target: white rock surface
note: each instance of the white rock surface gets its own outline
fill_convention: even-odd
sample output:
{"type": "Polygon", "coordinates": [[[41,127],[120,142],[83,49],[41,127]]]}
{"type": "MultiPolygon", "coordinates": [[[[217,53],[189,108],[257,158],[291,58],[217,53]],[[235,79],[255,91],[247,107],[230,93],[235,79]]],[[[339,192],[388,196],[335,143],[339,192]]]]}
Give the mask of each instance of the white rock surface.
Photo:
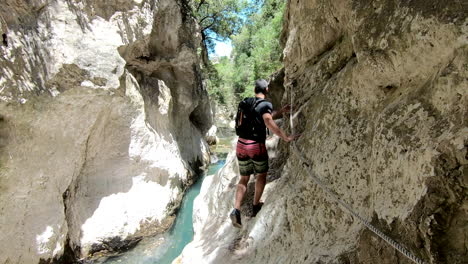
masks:
{"type": "Polygon", "coordinates": [[[152,32],[154,15],[162,1],[141,1],[125,0],[104,4],[100,1],[32,1],[27,5],[21,1],[7,1],[0,4],[0,28],[8,37],[8,44],[0,47],[0,193],[0,263],[37,263],[41,260],[68,263],[74,258],[87,258],[88,254],[101,249],[114,249],[111,240],[124,241],[163,231],[171,224],[173,211],[179,204],[186,186],[191,183],[198,167],[209,163],[208,147],[202,136],[206,131],[199,127],[210,126],[210,119],[203,116],[204,112],[196,112],[200,119],[205,119],[207,124],[193,123],[190,116],[196,104],[186,111],[178,111],[180,93],[194,94],[191,99],[209,107],[204,91],[196,93],[183,90],[188,87],[174,87],[175,78],[156,79],[150,88],[159,92],[149,98],[136,78],[125,69],[126,62],[119,54],[118,47],[144,37],[152,32]],[[174,131],[184,130],[191,138],[182,137],[174,131]],[[175,123],[173,119],[181,119],[184,126],[175,123]],[[180,145],[191,149],[181,151],[180,145]]]}
{"type": "Polygon", "coordinates": [[[219,138],[217,136],[217,130],[218,130],[216,126],[214,124],[208,131],[206,135],[205,136],[206,141],[211,145],[215,145],[219,142],[219,138]]]}

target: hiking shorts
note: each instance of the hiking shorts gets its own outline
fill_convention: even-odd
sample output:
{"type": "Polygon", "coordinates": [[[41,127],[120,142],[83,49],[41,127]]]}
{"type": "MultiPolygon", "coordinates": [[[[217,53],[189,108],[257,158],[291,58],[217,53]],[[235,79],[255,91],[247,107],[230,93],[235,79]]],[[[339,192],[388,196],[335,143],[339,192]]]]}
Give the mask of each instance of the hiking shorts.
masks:
{"type": "Polygon", "coordinates": [[[236,155],[238,160],[240,175],[243,176],[249,176],[252,174],[266,173],[269,168],[268,159],[268,155],[265,144],[261,143],[251,140],[239,138],[237,144],[236,151],[236,155]]]}

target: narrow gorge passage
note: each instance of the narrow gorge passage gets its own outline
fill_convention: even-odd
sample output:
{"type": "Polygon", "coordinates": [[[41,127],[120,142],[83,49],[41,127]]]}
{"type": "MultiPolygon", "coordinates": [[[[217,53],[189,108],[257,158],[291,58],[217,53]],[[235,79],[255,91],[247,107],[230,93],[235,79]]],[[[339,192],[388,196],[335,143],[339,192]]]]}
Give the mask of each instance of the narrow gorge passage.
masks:
{"type": "Polygon", "coordinates": [[[115,264],[119,263],[132,264],[171,264],[181,253],[183,249],[193,238],[193,223],[192,219],[193,211],[193,204],[200,191],[205,175],[215,175],[224,164],[224,160],[220,160],[210,165],[208,169],[200,179],[188,190],[183,199],[174,224],[168,232],[154,237],[148,237],[139,242],[138,246],[128,252],[123,253],[122,255],[113,257],[106,260],[99,260],[95,263],[115,264]]]}
{"type": "MultiPolygon", "coordinates": [[[[467,264],[468,254],[468,0],[205,0],[4,0],[0,1],[0,229],[0,264],[168,263],[173,264],[323,264],[467,264]],[[260,78],[268,81],[266,98],[276,111],[290,105],[293,111],[275,122],[287,135],[300,134],[292,146],[287,137],[270,136],[265,142],[270,160],[260,212],[255,204],[255,177],[241,184],[240,167],[232,141],[238,104],[244,99],[255,96],[254,85],[260,78]],[[240,208],[234,201],[239,186],[247,190],[240,208]],[[231,53],[217,53],[217,44],[233,49],[231,53]],[[205,172],[221,148],[218,163],[205,172]]],[[[264,170],[267,159],[263,156],[258,170],[264,170]]]]}

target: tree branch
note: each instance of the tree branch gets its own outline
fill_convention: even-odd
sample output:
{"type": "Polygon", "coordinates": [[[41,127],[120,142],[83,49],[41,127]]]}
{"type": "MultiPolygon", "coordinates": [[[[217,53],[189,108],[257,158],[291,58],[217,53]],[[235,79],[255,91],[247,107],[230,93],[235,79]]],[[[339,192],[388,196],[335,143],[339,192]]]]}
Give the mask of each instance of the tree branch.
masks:
{"type": "Polygon", "coordinates": [[[201,0],[199,4],[199,6],[198,4],[196,11],[197,9],[197,13],[199,11],[203,4],[205,4],[209,5],[209,3],[205,3],[207,2],[205,0],[201,0]]]}
{"type": "Polygon", "coordinates": [[[199,22],[200,26],[203,22],[203,21],[209,18],[213,19],[214,21],[216,17],[216,14],[212,14],[214,15],[209,15],[201,19],[199,22]]]}
{"type": "Polygon", "coordinates": [[[224,39],[212,37],[206,36],[206,38],[204,39],[209,40],[207,39],[211,40],[215,40],[221,42],[225,41],[224,40],[224,39]]]}
{"type": "Polygon", "coordinates": [[[212,20],[214,21],[209,25],[205,27],[202,28],[202,31],[204,31],[208,29],[213,26],[216,22],[216,20],[212,20]]]}

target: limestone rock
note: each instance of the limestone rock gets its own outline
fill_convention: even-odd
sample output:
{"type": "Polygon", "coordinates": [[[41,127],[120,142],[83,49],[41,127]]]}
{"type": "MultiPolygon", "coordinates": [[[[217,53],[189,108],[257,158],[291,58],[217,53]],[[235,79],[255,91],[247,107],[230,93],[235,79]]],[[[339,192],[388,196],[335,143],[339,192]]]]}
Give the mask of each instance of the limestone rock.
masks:
{"type": "Polygon", "coordinates": [[[208,131],[206,135],[205,136],[206,140],[209,145],[216,145],[219,141],[218,137],[216,136],[217,134],[217,128],[214,124],[208,131]]]}
{"type": "Polygon", "coordinates": [[[268,99],[272,104],[274,108],[274,110],[278,110],[282,105],[282,100],[284,95],[285,89],[283,84],[285,75],[284,68],[270,76],[269,89],[268,99]]]}
{"type": "MultiPolygon", "coordinates": [[[[127,67],[136,78],[140,85],[142,94],[146,102],[155,102],[153,107],[158,107],[157,101],[152,99],[159,94],[156,83],[162,81],[170,88],[172,100],[168,110],[168,130],[175,138],[181,151],[182,157],[194,166],[206,157],[202,153],[206,146],[200,146],[200,138],[212,127],[212,114],[207,91],[203,84],[202,79],[199,59],[197,55],[197,49],[201,43],[201,38],[198,27],[194,19],[189,16],[185,6],[176,1],[159,1],[153,29],[149,38],[119,48],[119,52],[127,62],[127,67]],[[197,160],[190,160],[194,156],[200,158],[197,160]]],[[[149,116],[147,121],[157,128],[160,116],[149,116]]]]}
{"type": "MultiPolygon", "coordinates": [[[[64,1],[8,1],[0,3],[0,28],[5,42],[0,47],[0,241],[0,263],[70,263],[78,258],[88,258],[91,253],[102,250],[114,251],[130,246],[143,236],[162,232],[170,226],[185,189],[194,181],[198,170],[209,162],[208,146],[202,137],[211,126],[210,106],[197,67],[196,49],[198,42],[182,43],[194,35],[194,25],[185,29],[186,38],[180,39],[181,57],[174,61],[166,61],[167,69],[175,69],[176,76],[168,75],[169,71],[162,71],[160,78],[125,69],[126,63],[119,53],[117,48],[148,36],[152,40],[177,25],[159,23],[167,6],[177,6],[178,1],[146,1],[130,0],[108,1],[64,1]],[[159,28],[153,30],[153,21],[159,28]]],[[[180,22],[185,14],[179,9],[172,9],[171,18],[180,22]]],[[[156,76],[159,68],[149,69],[156,76]]]]}
{"type": "Polygon", "coordinates": [[[212,110],[213,114],[216,118],[214,122],[217,128],[217,135],[221,138],[230,138],[235,136],[235,117],[237,109],[237,106],[233,107],[226,106],[222,105],[217,105],[215,100],[212,104],[212,110]]]}
{"type": "MultiPolygon", "coordinates": [[[[465,186],[468,146],[468,38],[468,6],[461,1],[288,1],[282,40],[284,46],[285,92],[282,103],[289,103],[292,97],[296,111],[291,130],[289,117],[283,123],[286,130],[303,133],[297,143],[304,156],[312,165],[310,169],[361,215],[428,263],[465,263],[468,258],[466,249],[468,194],[465,186]]],[[[358,221],[329,199],[328,195],[314,183],[298,157],[290,151],[288,145],[280,142],[278,157],[272,161],[272,174],[264,195],[265,204],[256,218],[243,217],[244,226],[240,231],[230,225],[228,215],[234,203],[234,193],[238,178],[233,155],[221,173],[206,180],[195,206],[194,219],[195,239],[187,246],[179,260],[186,263],[412,263],[370,232],[358,221]]],[[[242,211],[247,216],[252,191],[250,191],[242,211]]]]}

